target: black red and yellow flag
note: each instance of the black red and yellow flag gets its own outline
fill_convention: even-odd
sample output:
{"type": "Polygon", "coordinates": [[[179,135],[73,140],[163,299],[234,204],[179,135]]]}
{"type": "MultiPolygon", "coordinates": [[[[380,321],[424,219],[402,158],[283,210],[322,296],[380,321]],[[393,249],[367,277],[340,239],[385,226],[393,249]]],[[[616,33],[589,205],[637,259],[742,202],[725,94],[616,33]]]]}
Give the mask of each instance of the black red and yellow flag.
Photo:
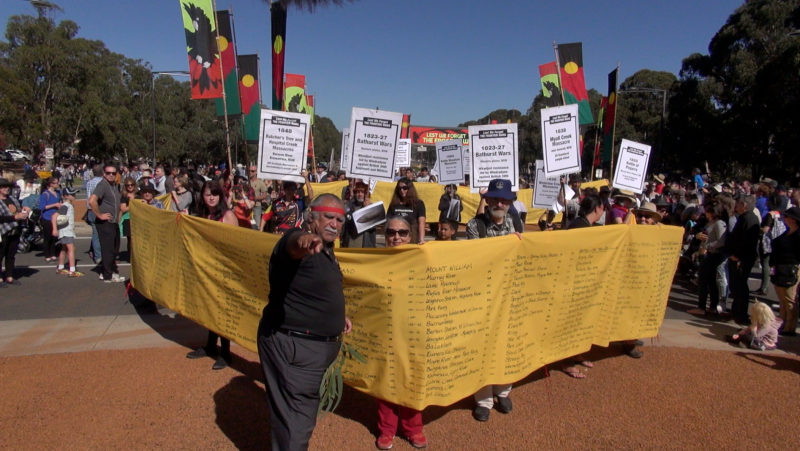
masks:
{"type": "Polygon", "coordinates": [[[282,2],[272,2],[271,7],[272,67],[272,109],[278,111],[282,110],[283,106],[284,84],[283,86],[284,74],[285,48],[286,30],[287,12],[285,7],[282,2]]]}
{"type": "Polygon", "coordinates": [[[539,66],[539,70],[545,106],[549,108],[563,105],[561,93],[561,89],[558,74],[557,64],[555,61],[539,66]]]}
{"type": "Polygon", "coordinates": [[[560,68],[561,86],[563,92],[565,104],[569,105],[574,104],[579,104],[579,121],[581,125],[590,124],[594,123],[592,115],[585,83],[584,71],[582,53],[582,43],[570,43],[568,44],[560,44],[557,48],[560,68]]]}
{"type": "MultiPolygon", "coordinates": [[[[224,78],[223,79],[225,94],[225,105],[227,105],[227,115],[234,118],[239,116],[242,110],[238,91],[238,78],[236,68],[236,55],[232,29],[233,16],[226,10],[221,11],[217,11],[217,19],[219,30],[219,47],[224,78]]],[[[222,99],[217,99],[216,103],[217,116],[225,116],[225,112],[222,99]]]]}
{"type": "Polygon", "coordinates": [[[401,133],[400,139],[409,139],[410,123],[410,119],[411,115],[409,114],[404,114],[402,118],[401,133]]]}
{"type": "Polygon", "coordinates": [[[239,92],[241,105],[243,132],[245,139],[248,143],[258,143],[259,139],[260,118],[261,110],[259,79],[259,69],[258,71],[259,59],[257,54],[250,55],[238,55],[238,60],[239,92]]]}
{"type": "Polygon", "coordinates": [[[612,160],[614,144],[614,136],[615,122],[618,88],[618,68],[608,74],[608,96],[607,105],[604,112],[603,127],[603,141],[602,160],[604,163],[612,160]]]}
{"type": "Polygon", "coordinates": [[[192,99],[209,99],[222,97],[222,81],[220,67],[220,62],[216,40],[216,25],[211,0],[180,0],[183,21],[187,43],[187,56],[189,63],[192,99]]]}
{"type": "Polygon", "coordinates": [[[598,114],[597,124],[596,126],[599,131],[599,138],[596,139],[593,160],[593,167],[600,167],[602,161],[601,157],[603,138],[604,138],[603,131],[603,123],[605,115],[605,111],[607,107],[608,98],[604,96],[601,100],[600,108],[598,114]]]}

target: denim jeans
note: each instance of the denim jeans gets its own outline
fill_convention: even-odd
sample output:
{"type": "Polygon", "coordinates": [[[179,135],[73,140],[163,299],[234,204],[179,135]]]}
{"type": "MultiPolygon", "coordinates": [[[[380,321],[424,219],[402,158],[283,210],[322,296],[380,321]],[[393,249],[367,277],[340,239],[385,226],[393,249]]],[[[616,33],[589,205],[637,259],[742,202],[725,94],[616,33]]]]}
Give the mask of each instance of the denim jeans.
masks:
{"type": "Polygon", "coordinates": [[[94,260],[95,264],[100,264],[102,259],[101,256],[102,256],[99,236],[97,230],[95,222],[96,222],[96,215],[90,210],[87,215],[87,221],[90,225],[92,230],[92,237],[90,249],[94,256],[94,260]]]}

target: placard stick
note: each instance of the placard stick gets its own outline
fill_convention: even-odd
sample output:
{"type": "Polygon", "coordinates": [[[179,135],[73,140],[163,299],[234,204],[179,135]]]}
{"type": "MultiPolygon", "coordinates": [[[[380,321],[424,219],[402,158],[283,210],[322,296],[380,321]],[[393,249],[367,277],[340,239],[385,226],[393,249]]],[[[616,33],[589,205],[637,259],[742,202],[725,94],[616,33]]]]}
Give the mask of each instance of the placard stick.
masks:
{"type": "MultiPolygon", "coordinates": [[[[615,144],[616,122],[616,107],[615,105],[614,116],[614,122],[612,132],[611,151],[610,172],[609,177],[613,183],[614,171],[615,150],[616,146],[615,144]]],[[[620,64],[618,61],[617,70],[617,83],[619,83],[619,74],[620,64]]],[[[616,101],[618,103],[619,100],[618,95],[616,101]]],[[[618,88],[618,86],[614,88],[618,88]]]]}
{"type": "Polygon", "coordinates": [[[559,82],[559,89],[561,93],[562,105],[566,105],[563,86],[560,73],[560,64],[558,52],[558,46],[554,40],[553,45],[555,55],[556,63],[556,69],[559,82]]]}

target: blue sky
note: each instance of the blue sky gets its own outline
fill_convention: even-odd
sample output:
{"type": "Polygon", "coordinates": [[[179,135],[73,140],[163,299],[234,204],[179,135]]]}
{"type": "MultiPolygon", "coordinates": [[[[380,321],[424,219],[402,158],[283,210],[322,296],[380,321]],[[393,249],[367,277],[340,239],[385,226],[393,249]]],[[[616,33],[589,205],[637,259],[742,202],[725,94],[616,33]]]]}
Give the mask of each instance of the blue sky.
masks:
{"type": "MultiPolygon", "coordinates": [[[[319,9],[313,13],[290,10],[287,27],[286,72],[306,75],[309,92],[317,95],[317,113],[332,118],[337,128],[348,127],[351,107],[366,107],[412,114],[412,124],[450,126],[484,116],[495,109],[514,108],[525,112],[540,89],[537,66],[554,60],[552,43],[582,42],[587,87],[606,92],[606,75],[620,62],[622,80],[643,68],[678,73],[682,59],[695,52],[705,53],[712,37],[742,0],[600,1],[546,1],[530,0],[484,1],[361,0],[345,6],[319,9]]],[[[81,25],[80,37],[103,40],[112,51],[150,62],[156,70],[188,70],[179,0],[52,0],[66,10],[58,19],[70,19],[81,25]]],[[[262,93],[268,105],[271,94],[270,8],[260,0],[218,1],[218,10],[233,6],[239,54],[261,52],[262,93]]],[[[0,16],[4,22],[13,14],[35,14],[31,6],[25,0],[3,0],[0,4],[0,16]]]]}

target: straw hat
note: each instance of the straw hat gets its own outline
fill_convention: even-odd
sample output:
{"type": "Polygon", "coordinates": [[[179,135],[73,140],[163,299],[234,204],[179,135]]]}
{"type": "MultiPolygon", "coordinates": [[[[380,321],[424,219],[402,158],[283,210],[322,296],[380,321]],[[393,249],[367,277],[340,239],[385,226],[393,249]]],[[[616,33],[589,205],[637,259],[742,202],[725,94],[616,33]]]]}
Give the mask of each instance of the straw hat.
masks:
{"type": "Polygon", "coordinates": [[[666,183],[665,182],[665,175],[663,174],[657,174],[653,176],[654,180],[662,184],[666,183]]]}
{"type": "Polygon", "coordinates": [[[613,198],[626,198],[634,202],[638,201],[637,200],[634,192],[627,190],[619,190],[613,193],[613,198]]]}
{"type": "Polygon", "coordinates": [[[632,210],[636,215],[640,214],[652,217],[658,222],[662,220],[662,214],[658,213],[656,205],[651,202],[645,202],[641,207],[632,210]]]}

